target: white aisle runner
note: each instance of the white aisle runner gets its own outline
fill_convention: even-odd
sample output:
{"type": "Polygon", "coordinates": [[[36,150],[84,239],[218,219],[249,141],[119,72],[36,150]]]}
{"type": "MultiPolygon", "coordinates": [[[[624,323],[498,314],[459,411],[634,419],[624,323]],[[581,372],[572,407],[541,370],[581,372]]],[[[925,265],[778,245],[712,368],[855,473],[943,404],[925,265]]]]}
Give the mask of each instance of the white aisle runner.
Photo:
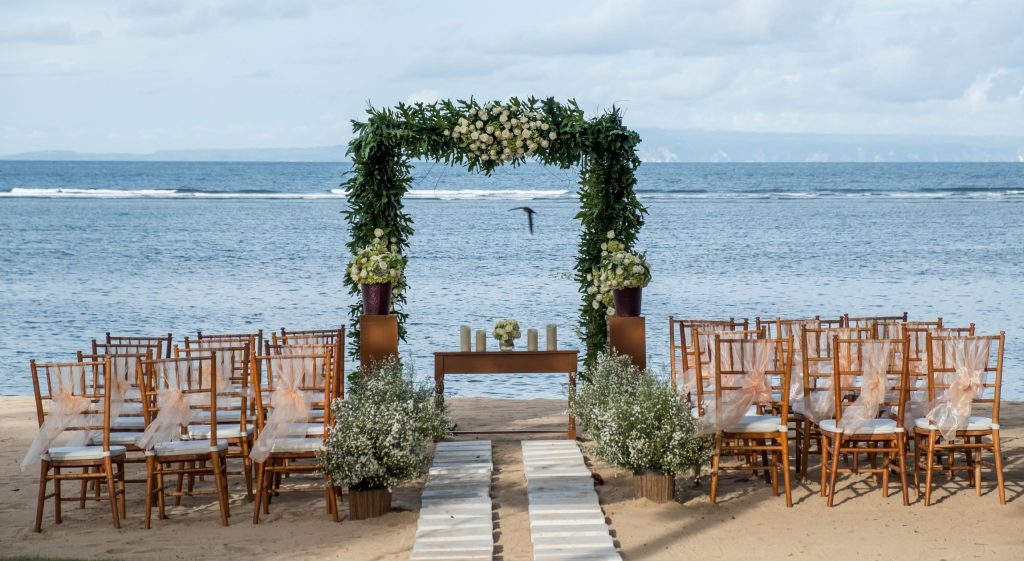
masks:
{"type": "Polygon", "coordinates": [[[529,507],[530,527],[535,561],[621,561],[608,530],[591,475],[577,443],[567,440],[527,440],[522,442],[529,507]]]}
{"type": "Polygon", "coordinates": [[[439,442],[424,488],[417,532],[410,560],[489,561],[493,558],[494,532],[490,490],[493,467],[491,441],[439,442]]]}

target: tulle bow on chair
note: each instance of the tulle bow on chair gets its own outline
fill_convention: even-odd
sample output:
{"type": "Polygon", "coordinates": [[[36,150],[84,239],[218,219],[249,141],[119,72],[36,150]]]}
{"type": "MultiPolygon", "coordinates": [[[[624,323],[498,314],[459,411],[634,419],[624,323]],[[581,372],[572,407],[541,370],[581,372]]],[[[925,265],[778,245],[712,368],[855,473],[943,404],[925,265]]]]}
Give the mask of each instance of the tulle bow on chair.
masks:
{"type": "Polygon", "coordinates": [[[966,427],[971,414],[973,402],[984,391],[984,382],[983,378],[989,356],[991,339],[956,339],[944,341],[946,363],[952,366],[953,372],[947,375],[949,384],[944,394],[928,405],[931,407],[926,416],[938,429],[945,440],[954,440],[957,431],[966,427]]]}
{"type": "Polygon", "coordinates": [[[274,388],[271,398],[271,411],[263,428],[250,453],[250,458],[258,463],[265,461],[270,455],[277,443],[286,439],[304,437],[311,407],[312,396],[302,388],[307,372],[315,369],[315,360],[310,357],[279,357],[274,361],[277,367],[274,373],[274,388]]]}
{"type": "Polygon", "coordinates": [[[857,434],[862,427],[872,420],[877,418],[881,405],[885,400],[887,392],[891,391],[896,385],[889,382],[887,375],[890,345],[885,342],[865,341],[860,348],[863,354],[861,365],[862,372],[861,376],[860,393],[855,401],[843,411],[842,417],[838,425],[839,430],[846,434],[857,434]]]}
{"type": "MultiPolygon", "coordinates": [[[[75,380],[81,378],[82,367],[68,366],[55,366],[50,370],[57,375],[51,377],[52,390],[50,408],[20,467],[25,472],[30,466],[41,460],[55,440],[68,428],[90,424],[86,414],[92,403],[89,398],[75,393],[75,380]]],[[[68,446],[80,446],[85,444],[90,436],[87,431],[79,431],[72,439],[68,446]]]]}
{"type": "Polygon", "coordinates": [[[721,363],[726,362],[726,355],[730,364],[738,362],[743,372],[742,375],[722,374],[722,387],[718,393],[721,397],[707,404],[705,414],[702,418],[699,433],[710,434],[728,429],[740,421],[753,404],[763,404],[772,400],[771,388],[766,377],[766,373],[771,359],[772,342],[765,340],[745,340],[728,342],[729,352],[723,353],[721,363]],[[738,385],[731,388],[737,381],[738,385]]]}

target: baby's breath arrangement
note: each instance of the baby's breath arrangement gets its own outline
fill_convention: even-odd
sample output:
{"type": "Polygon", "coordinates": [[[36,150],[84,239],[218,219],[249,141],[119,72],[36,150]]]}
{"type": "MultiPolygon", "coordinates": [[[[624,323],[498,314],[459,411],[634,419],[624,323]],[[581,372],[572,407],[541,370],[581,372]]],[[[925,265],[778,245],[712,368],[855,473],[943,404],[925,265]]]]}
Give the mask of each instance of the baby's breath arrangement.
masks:
{"type": "Polygon", "coordinates": [[[331,476],[335,484],[359,489],[390,488],[419,476],[429,463],[429,441],[447,436],[451,422],[446,407],[436,402],[431,389],[414,387],[411,372],[404,372],[400,362],[393,358],[372,367],[350,391],[346,399],[336,401],[333,407],[334,426],[330,428],[323,451],[318,454],[325,473],[331,476]]]}
{"type": "Polygon", "coordinates": [[[400,252],[394,238],[387,239],[383,229],[377,228],[374,232],[374,241],[358,250],[349,264],[347,271],[350,279],[357,285],[392,283],[394,290],[400,290],[404,283],[404,271],[406,264],[406,259],[400,252]]]}
{"type": "Polygon", "coordinates": [[[634,471],[659,470],[669,474],[692,473],[696,476],[709,459],[714,446],[711,436],[697,436],[695,422],[690,413],[691,405],[687,396],[672,391],[668,384],[649,371],[641,371],[633,365],[628,357],[601,354],[589,370],[588,380],[576,394],[573,404],[573,411],[582,430],[593,439],[592,453],[605,462],[634,471]]]}
{"type": "Polygon", "coordinates": [[[500,342],[513,341],[521,337],[521,332],[520,327],[517,321],[513,319],[507,319],[497,322],[492,333],[493,338],[500,342]]]}
{"type": "Polygon", "coordinates": [[[614,306],[613,290],[628,288],[642,288],[647,286],[651,280],[650,266],[646,259],[646,255],[634,253],[627,251],[622,243],[616,240],[614,231],[607,231],[608,241],[601,244],[601,260],[599,266],[587,275],[587,280],[591,283],[587,290],[588,294],[593,295],[592,306],[595,310],[605,307],[608,315],[614,315],[615,311],[614,306]]]}

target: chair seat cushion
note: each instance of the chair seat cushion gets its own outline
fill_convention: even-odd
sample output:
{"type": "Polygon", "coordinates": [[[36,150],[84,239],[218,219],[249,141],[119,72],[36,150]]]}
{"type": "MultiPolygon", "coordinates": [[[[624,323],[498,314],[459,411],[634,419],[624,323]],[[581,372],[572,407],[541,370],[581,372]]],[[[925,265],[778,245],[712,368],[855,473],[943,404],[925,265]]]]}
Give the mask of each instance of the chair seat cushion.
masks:
{"type": "MultiPolygon", "coordinates": [[[[212,450],[211,441],[207,440],[189,440],[185,441],[175,441],[158,444],[154,447],[153,452],[156,456],[166,456],[189,455],[208,453],[212,450]]],[[[226,451],[228,447],[228,443],[224,440],[218,440],[217,447],[217,451],[226,451]]]]}
{"type": "Polygon", "coordinates": [[[145,430],[145,419],[140,416],[121,416],[111,422],[111,428],[114,429],[141,430],[145,430]]]}
{"type": "MultiPolygon", "coordinates": [[[[897,425],[896,421],[889,419],[871,419],[858,430],[856,434],[863,435],[892,434],[897,432],[897,425]]],[[[822,421],[819,425],[820,429],[827,432],[834,433],[840,432],[837,428],[836,420],[832,419],[828,419],[822,421]]]]}
{"type": "Polygon", "coordinates": [[[324,425],[321,421],[320,423],[306,423],[306,427],[305,434],[308,436],[320,436],[324,435],[324,425]]]}
{"type": "MultiPolygon", "coordinates": [[[[241,409],[225,409],[223,410],[217,410],[217,416],[218,424],[223,423],[238,423],[241,419],[241,409]]],[[[198,422],[208,422],[211,416],[209,411],[203,410],[193,412],[193,418],[198,422]]]]}
{"type": "MultiPolygon", "coordinates": [[[[102,446],[65,446],[50,448],[43,458],[49,461],[97,460],[104,458],[104,451],[102,446]]],[[[126,448],[123,446],[115,446],[111,445],[109,449],[111,457],[117,457],[126,455],[126,448]]]]}
{"type": "MultiPolygon", "coordinates": [[[[241,427],[237,424],[217,424],[217,433],[218,439],[223,438],[241,438],[241,427]]],[[[189,427],[189,437],[193,439],[210,439],[210,425],[193,425],[189,427]]],[[[252,437],[254,433],[254,427],[246,426],[246,435],[252,437]]]]}
{"type": "Polygon", "coordinates": [[[760,415],[746,415],[738,421],[735,425],[724,431],[727,433],[762,433],[783,432],[788,430],[784,423],[779,416],[760,415]]]}
{"type": "Polygon", "coordinates": [[[120,409],[120,414],[124,416],[141,416],[143,412],[143,408],[142,403],[135,401],[122,402],[120,409]]]}
{"type": "MultiPolygon", "coordinates": [[[[966,425],[957,430],[977,431],[994,429],[999,427],[993,424],[991,418],[970,416],[966,425]]],[[[941,430],[936,426],[931,424],[927,418],[920,418],[915,421],[915,426],[920,429],[927,430],[941,430]]]]}
{"type": "Polygon", "coordinates": [[[324,445],[323,440],[316,438],[288,438],[277,441],[274,445],[273,452],[313,452],[322,450],[324,445]]]}
{"type": "MultiPolygon", "coordinates": [[[[110,432],[110,445],[130,446],[134,446],[137,440],[141,435],[143,433],[137,432],[110,432]]],[[[91,437],[88,444],[92,446],[98,446],[102,445],[102,435],[97,435],[92,437],[91,437]]]]}

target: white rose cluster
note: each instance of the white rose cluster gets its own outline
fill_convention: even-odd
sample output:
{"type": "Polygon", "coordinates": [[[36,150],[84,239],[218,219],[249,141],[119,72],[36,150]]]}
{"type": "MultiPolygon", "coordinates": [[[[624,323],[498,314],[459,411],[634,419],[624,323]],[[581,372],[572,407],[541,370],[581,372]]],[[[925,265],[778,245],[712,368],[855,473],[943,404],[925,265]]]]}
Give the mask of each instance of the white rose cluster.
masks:
{"type": "Polygon", "coordinates": [[[406,264],[406,258],[400,254],[396,238],[386,239],[384,230],[377,227],[374,231],[375,240],[359,250],[350,262],[347,271],[351,280],[358,285],[392,283],[394,292],[401,292],[405,280],[404,271],[406,264]]]}
{"type": "Polygon", "coordinates": [[[514,105],[504,105],[492,102],[479,107],[470,108],[466,115],[458,118],[457,124],[450,130],[445,130],[443,134],[455,140],[458,144],[471,158],[483,162],[492,161],[502,163],[524,160],[549,147],[551,142],[557,139],[558,135],[544,119],[542,113],[514,105]]]}
{"type": "Polygon", "coordinates": [[[491,336],[498,341],[512,341],[521,337],[521,332],[519,324],[516,320],[510,319],[507,319],[497,322],[491,336]]]}
{"type": "Polygon", "coordinates": [[[591,283],[586,292],[593,297],[591,304],[595,310],[605,306],[609,315],[615,315],[613,290],[647,286],[651,280],[650,267],[644,255],[628,252],[623,244],[615,239],[615,233],[612,229],[607,234],[608,241],[601,244],[602,258],[599,266],[587,275],[587,281],[591,283]]]}

